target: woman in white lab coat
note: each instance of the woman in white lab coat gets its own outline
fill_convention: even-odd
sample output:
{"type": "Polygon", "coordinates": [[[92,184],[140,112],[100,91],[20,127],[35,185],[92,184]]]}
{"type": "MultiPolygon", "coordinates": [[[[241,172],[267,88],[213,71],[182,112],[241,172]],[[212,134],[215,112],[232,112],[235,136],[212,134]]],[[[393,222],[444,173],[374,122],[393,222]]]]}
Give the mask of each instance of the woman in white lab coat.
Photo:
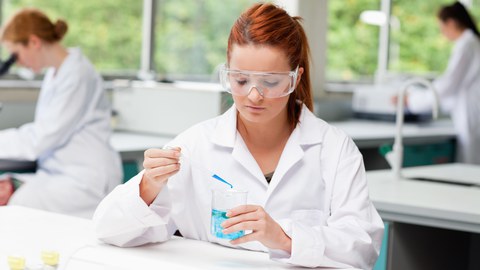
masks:
{"type": "Polygon", "coordinates": [[[122,173],[119,154],[109,145],[111,108],[106,98],[101,78],[89,61],[78,48],[66,49],[60,43],[67,30],[67,23],[61,20],[53,23],[41,11],[34,9],[24,9],[15,14],[2,29],[1,41],[8,51],[17,55],[17,63],[38,73],[47,68],[38,99],[34,121],[17,128],[0,131],[0,159],[37,161],[37,169],[36,173],[3,175],[0,184],[0,204],[19,205],[84,217],[91,217],[97,205],[116,185],[121,183],[122,173]]]}
{"type": "MultiPolygon", "coordinates": [[[[440,98],[442,109],[450,113],[456,131],[457,139],[457,157],[459,162],[475,164],[480,164],[480,36],[478,30],[474,21],[463,5],[456,1],[454,4],[441,8],[438,14],[439,22],[442,33],[450,40],[455,42],[452,53],[445,73],[433,82],[433,84],[440,98]]],[[[407,101],[408,108],[413,112],[422,112],[430,108],[433,100],[431,94],[424,91],[420,91],[416,90],[409,93],[407,101]]]]}
{"type": "Polygon", "coordinates": [[[221,116],[196,125],[181,134],[167,145],[174,149],[150,149],[145,152],[144,171],[108,195],[99,206],[94,216],[98,237],[108,243],[120,246],[134,246],[152,242],[167,241],[177,229],[186,238],[219,243],[228,246],[268,252],[272,259],[291,264],[310,267],[325,266],[330,267],[371,269],[378,256],[383,232],[383,223],[369,199],[366,177],[362,157],[354,143],[341,131],[314,116],[309,75],[309,51],[306,37],[298,17],[291,17],[283,10],[271,4],[255,4],[241,15],[232,28],[228,42],[227,65],[221,72],[221,80],[234,99],[234,106],[221,116]],[[216,238],[210,234],[211,202],[211,189],[229,187],[212,178],[208,171],[214,172],[231,183],[235,189],[248,190],[248,205],[230,209],[229,218],[223,225],[225,234],[250,229],[252,233],[231,241],[216,238]]]}

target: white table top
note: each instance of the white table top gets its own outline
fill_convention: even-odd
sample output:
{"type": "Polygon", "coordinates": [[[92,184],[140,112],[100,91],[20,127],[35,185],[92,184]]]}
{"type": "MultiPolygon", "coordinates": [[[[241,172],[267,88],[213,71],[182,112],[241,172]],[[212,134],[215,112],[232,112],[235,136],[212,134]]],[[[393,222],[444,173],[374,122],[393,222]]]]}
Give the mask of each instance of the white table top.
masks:
{"type": "MultiPolygon", "coordinates": [[[[387,220],[444,228],[480,233],[480,186],[463,186],[438,182],[429,182],[414,180],[394,180],[391,170],[380,170],[378,171],[367,171],[367,176],[371,198],[382,217],[387,220]]],[[[460,164],[447,164],[407,168],[403,169],[404,176],[411,177],[415,176],[433,178],[437,177],[441,180],[448,180],[453,182],[470,183],[479,183],[480,173],[480,166],[460,164]]]]}
{"type": "MultiPolygon", "coordinates": [[[[359,147],[366,146],[374,146],[387,141],[393,141],[395,134],[395,123],[389,122],[361,120],[350,120],[339,122],[330,122],[330,124],[338,127],[345,131],[356,143],[359,147]]],[[[171,136],[148,134],[144,134],[132,132],[120,131],[115,131],[111,139],[112,146],[119,152],[142,152],[149,148],[156,148],[161,147],[174,138],[171,136]]],[[[403,130],[405,142],[411,139],[422,139],[427,141],[432,138],[454,138],[455,134],[451,120],[447,119],[444,119],[423,124],[405,124],[403,130]]]]}
{"type": "MultiPolygon", "coordinates": [[[[376,145],[380,142],[388,141],[392,141],[395,136],[396,128],[395,123],[382,121],[360,120],[353,119],[353,120],[338,122],[331,122],[329,123],[341,129],[354,140],[359,147],[376,145]]],[[[455,133],[451,119],[442,119],[430,122],[417,124],[411,123],[405,123],[402,130],[403,132],[403,137],[405,141],[416,139],[428,140],[432,138],[451,138],[455,137],[455,133]]]]}
{"type": "Polygon", "coordinates": [[[94,238],[93,225],[90,220],[16,206],[0,207],[0,270],[8,270],[6,258],[10,255],[19,254],[25,256],[27,262],[39,261],[40,252],[44,249],[57,250],[60,254],[60,260],[59,269],[74,270],[112,270],[165,269],[304,269],[275,262],[269,259],[267,253],[249,251],[229,248],[206,242],[176,238],[164,243],[154,244],[131,248],[119,248],[102,243],[94,238]]]}
{"type": "Polygon", "coordinates": [[[160,148],[173,139],[173,137],[169,136],[160,135],[144,134],[131,132],[119,131],[115,131],[111,137],[110,141],[114,149],[115,149],[119,152],[135,152],[140,151],[142,152],[150,148],[160,148]]]}

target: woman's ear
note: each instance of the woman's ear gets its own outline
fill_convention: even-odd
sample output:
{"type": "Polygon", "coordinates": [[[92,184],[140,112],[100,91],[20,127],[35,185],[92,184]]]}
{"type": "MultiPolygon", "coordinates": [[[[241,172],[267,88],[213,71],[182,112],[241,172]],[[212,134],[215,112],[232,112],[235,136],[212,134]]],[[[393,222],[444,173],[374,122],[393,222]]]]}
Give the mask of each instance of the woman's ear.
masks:
{"type": "Polygon", "coordinates": [[[41,39],[37,36],[33,34],[32,33],[29,37],[28,43],[27,46],[33,48],[37,49],[41,47],[42,43],[41,39]]]}
{"type": "Polygon", "coordinates": [[[304,68],[303,67],[299,67],[297,74],[297,79],[295,87],[298,87],[298,85],[301,79],[302,75],[304,71],[304,68]]]}

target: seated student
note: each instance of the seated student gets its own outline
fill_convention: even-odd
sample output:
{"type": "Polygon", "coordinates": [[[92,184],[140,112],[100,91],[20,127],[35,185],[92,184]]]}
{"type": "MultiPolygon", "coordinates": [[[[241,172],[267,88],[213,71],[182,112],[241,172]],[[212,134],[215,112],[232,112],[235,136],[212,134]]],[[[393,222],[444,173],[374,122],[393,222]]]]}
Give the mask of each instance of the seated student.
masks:
{"type": "Polygon", "coordinates": [[[10,53],[16,54],[18,64],[39,72],[46,68],[46,72],[37,103],[34,122],[26,124],[18,128],[8,129],[0,131],[0,159],[37,161],[37,171],[33,173],[2,175],[0,183],[0,205],[19,205],[83,217],[91,218],[97,205],[122,179],[122,172],[120,158],[117,152],[113,150],[109,143],[111,132],[110,125],[111,109],[106,97],[101,78],[90,62],[78,48],[66,49],[60,43],[67,30],[67,23],[61,19],[54,23],[43,13],[35,9],[23,9],[14,15],[3,27],[0,39],[2,43],[10,53]]]}
{"type": "Polygon", "coordinates": [[[307,39],[298,17],[291,17],[282,9],[270,4],[255,4],[241,15],[233,25],[228,42],[226,67],[221,71],[221,81],[234,98],[234,105],[223,115],[196,125],[179,135],[169,145],[171,149],[150,149],[145,152],[144,170],[125,184],[118,187],[101,202],[94,216],[98,237],[105,242],[120,246],[133,246],[169,240],[177,229],[186,238],[219,243],[228,246],[268,252],[272,259],[300,266],[371,269],[378,256],[383,232],[383,223],[369,198],[365,171],[362,156],[353,142],[341,131],[312,114],[312,96],[309,75],[309,50],[307,39]],[[248,204],[231,209],[223,226],[226,234],[244,230],[252,232],[232,241],[215,238],[210,232],[211,204],[211,189],[218,183],[193,164],[202,166],[228,180],[236,189],[248,190],[248,204]],[[179,162],[180,153],[188,158],[179,162]]]}

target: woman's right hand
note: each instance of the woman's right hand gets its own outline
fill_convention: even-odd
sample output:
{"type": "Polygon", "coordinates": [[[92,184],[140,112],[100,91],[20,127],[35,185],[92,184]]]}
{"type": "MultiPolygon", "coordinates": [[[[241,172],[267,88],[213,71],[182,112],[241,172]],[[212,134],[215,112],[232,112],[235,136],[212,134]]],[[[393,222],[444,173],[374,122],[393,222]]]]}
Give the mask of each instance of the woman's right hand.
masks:
{"type": "Polygon", "coordinates": [[[147,205],[151,204],[165,185],[169,177],[177,173],[180,168],[179,157],[180,159],[180,148],[176,147],[177,148],[165,149],[149,149],[145,151],[143,164],[144,168],[144,174],[140,183],[140,197],[145,201],[147,205]]]}
{"type": "Polygon", "coordinates": [[[13,185],[10,179],[6,179],[8,180],[1,180],[0,183],[0,206],[3,206],[7,204],[14,191],[13,189],[13,185]]]}

